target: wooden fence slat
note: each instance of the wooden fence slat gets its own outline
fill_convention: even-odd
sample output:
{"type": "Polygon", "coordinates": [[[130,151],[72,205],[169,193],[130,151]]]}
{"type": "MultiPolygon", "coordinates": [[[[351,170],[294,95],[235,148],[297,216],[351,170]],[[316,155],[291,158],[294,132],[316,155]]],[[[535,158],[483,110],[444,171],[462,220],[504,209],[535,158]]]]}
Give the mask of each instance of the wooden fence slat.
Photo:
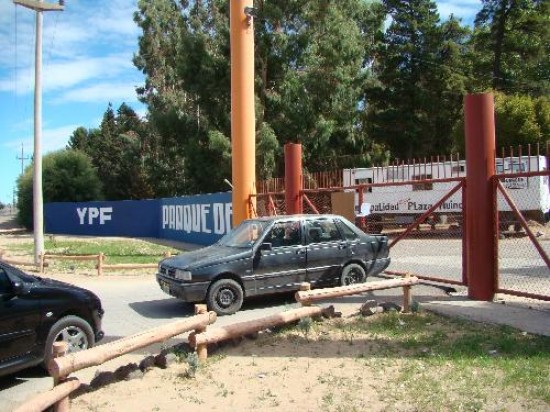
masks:
{"type": "Polygon", "coordinates": [[[96,260],[98,259],[98,255],[59,255],[45,254],[43,259],[72,260],[96,260]]]}
{"type": "Polygon", "coordinates": [[[189,343],[191,347],[196,348],[200,345],[204,345],[242,336],[268,328],[292,322],[308,316],[316,316],[322,314],[323,308],[315,306],[308,306],[287,311],[265,317],[228,325],[222,327],[210,328],[202,333],[191,333],[188,338],[189,343]]]}
{"type": "Polygon", "coordinates": [[[81,382],[75,377],[70,378],[46,392],[41,393],[32,398],[28,401],[13,410],[13,412],[42,412],[62,399],[66,398],[75,390],[80,386],[81,382]]]}
{"type": "Polygon", "coordinates": [[[216,312],[208,312],[208,313],[197,315],[193,317],[157,327],[146,331],[83,351],[72,353],[60,358],[56,358],[51,360],[48,365],[48,371],[55,378],[62,376],[67,376],[71,373],[92,366],[97,366],[114,358],[133,351],[167,339],[185,332],[214,323],[217,318],[216,312]]]}
{"type": "Polygon", "coordinates": [[[380,290],[417,284],[419,281],[417,277],[412,276],[407,278],[399,279],[391,279],[350,285],[324,289],[316,289],[308,291],[300,291],[296,292],[295,297],[297,301],[303,304],[309,304],[314,301],[325,299],[345,296],[362,293],[367,291],[380,290]]]}

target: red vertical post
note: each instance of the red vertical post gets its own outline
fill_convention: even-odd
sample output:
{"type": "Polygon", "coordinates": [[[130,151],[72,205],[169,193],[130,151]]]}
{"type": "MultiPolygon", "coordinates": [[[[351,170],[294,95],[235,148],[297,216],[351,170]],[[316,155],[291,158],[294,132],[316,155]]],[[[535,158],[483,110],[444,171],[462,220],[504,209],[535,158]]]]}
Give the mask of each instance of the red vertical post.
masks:
{"type": "Polygon", "coordinates": [[[284,145],[285,163],[285,192],[286,214],[298,214],[303,212],[302,197],[301,193],[302,189],[302,149],[301,144],[288,143],[284,145]]]}
{"type": "Polygon", "coordinates": [[[495,136],[494,103],[492,93],[469,95],[465,96],[465,133],[467,172],[466,195],[466,250],[468,289],[468,294],[471,299],[490,301],[494,298],[498,267],[497,262],[497,245],[495,225],[496,207],[496,195],[493,185],[493,177],[495,173],[495,136]]]}

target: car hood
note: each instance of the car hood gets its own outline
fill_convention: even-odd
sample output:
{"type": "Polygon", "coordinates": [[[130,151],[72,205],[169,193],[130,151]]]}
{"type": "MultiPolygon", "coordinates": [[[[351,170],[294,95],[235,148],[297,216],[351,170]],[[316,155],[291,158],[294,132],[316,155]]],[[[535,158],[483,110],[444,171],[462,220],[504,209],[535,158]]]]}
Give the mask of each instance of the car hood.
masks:
{"type": "Polygon", "coordinates": [[[35,292],[39,291],[57,295],[60,294],[64,294],[79,295],[82,297],[88,298],[90,300],[100,302],[99,298],[94,293],[87,289],[82,288],[69,283],[53,279],[46,278],[36,277],[37,280],[31,284],[31,290],[35,291],[35,292]]]}
{"type": "Polygon", "coordinates": [[[168,258],[161,261],[161,265],[182,269],[191,269],[219,264],[223,263],[230,259],[233,260],[250,256],[252,252],[252,248],[237,248],[217,245],[213,245],[208,247],[189,252],[186,252],[174,257],[168,258]]]}

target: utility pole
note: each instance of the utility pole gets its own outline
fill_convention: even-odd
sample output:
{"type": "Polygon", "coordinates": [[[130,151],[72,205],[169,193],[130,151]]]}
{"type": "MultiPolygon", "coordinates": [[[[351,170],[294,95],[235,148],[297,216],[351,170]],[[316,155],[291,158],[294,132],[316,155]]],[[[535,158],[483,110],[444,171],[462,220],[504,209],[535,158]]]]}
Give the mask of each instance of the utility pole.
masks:
{"type": "Polygon", "coordinates": [[[21,160],[21,175],[23,175],[24,171],[24,161],[30,159],[30,157],[28,156],[24,156],[24,146],[22,142],[21,145],[21,155],[20,157],[16,156],[16,157],[17,160],[21,160]]]}
{"type": "Polygon", "coordinates": [[[33,167],[33,213],[34,235],[34,258],[35,264],[39,264],[40,256],[44,251],[43,206],[42,173],[42,151],[41,147],[42,115],[41,77],[42,61],[42,29],[43,17],[42,13],[45,11],[60,11],[64,10],[64,0],[60,0],[58,4],[46,3],[41,0],[13,0],[14,4],[19,5],[34,10],[36,14],[35,66],[34,112],[34,144],[33,167]]]}

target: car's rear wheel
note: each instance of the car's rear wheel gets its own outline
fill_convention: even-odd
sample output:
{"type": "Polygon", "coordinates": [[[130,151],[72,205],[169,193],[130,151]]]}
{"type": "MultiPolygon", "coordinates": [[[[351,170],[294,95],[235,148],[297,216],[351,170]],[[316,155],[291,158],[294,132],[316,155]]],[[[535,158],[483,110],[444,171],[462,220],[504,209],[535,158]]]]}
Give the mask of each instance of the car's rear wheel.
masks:
{"type": "Polygon", "coordinates": [[[71,353],[87,349],[93,347],[95,343],[95,339],[93,331],[88,322],[79,317],[70,315],[62,318],[55,323],[52,327],[47,338],[45,347],[44,364],[47,368],[48,363],[53,357],[53,344],[56,342],[66,342],[68,346],[68,353],[71,353]]]}
{"type": "Polygon", "coordinates": [[[342,269],[341,280],[341,285],[345,286],[358,283],[362,283],[366,281],[366,274],[364,269],[361,265],[354,263],[350,263],[342,269]]]}
{"type": "Polygon", "coordinates": [[[209,309],[214,311],[219,315],[228,315],[237,312],[241,307],[243,302],[244,296],[243,290],[240,284],[234,280],[230,279],[220,279],[212,284],[209,289],[207,295],[207,305],[209,309]]]}

